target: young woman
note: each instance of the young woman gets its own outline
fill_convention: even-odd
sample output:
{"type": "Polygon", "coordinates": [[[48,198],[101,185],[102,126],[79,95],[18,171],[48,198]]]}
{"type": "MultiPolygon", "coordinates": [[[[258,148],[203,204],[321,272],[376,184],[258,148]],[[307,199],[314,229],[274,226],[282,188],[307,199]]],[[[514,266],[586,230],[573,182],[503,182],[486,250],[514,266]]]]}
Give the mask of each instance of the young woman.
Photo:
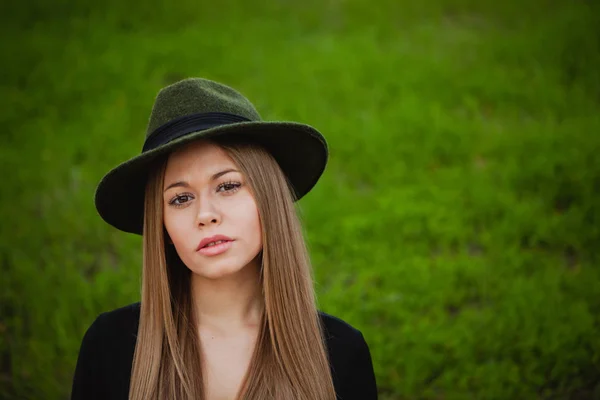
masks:
{"type": "Polygon", "coordinates": [[[310,262],[294,203],[314,187],[326,165],[328,152],[325,140],[317,130],[301,123],[263,121],[251,103],[234,89],[206,79],[190,78],[166,87],[159,92],[152,111],[142,153],[111,170],[98,185],[95,201],[100,216],[119,230],[143,235],[143,265],[141,302],[100,314],[87,330],[82,342],[72,385],[72,400],[86,399],[289,400],[377,399],[376,383],[369,348],[361,332],[349,324],[316,308],[310,262]]]}

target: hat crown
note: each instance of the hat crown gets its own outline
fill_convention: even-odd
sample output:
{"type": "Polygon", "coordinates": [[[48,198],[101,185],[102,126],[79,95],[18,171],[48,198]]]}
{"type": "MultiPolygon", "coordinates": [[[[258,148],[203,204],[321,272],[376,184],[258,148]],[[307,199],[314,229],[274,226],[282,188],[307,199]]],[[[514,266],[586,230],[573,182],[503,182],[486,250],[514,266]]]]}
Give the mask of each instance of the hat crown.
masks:
{"type": "Polygon", "coordinates": [[[146,138],[159,127],[172,120],[186,115],[215,112],[235,114],[246,118],[251,121],[260,121],[261,117],[252,103],[238,91],[226,85],[203,78],[188,78],[162,88],[157,94],[149,120],[146,134],[146,138]]]}

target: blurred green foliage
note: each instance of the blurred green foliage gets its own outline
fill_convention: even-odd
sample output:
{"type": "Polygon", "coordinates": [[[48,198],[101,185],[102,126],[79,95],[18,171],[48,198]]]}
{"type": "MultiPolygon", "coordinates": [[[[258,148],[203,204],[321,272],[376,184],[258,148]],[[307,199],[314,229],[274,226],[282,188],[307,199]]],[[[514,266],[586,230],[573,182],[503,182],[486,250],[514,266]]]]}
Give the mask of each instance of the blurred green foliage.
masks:
{"type": "Polygon", "coordinates": [[[320,309],[341,317],[363,331],[371,348],[381,399],[509,399],[600,398],[600,274],[597,251],[600,246],[600,10],[596,2],[535,0],[509,1],[430,0],[425,2],[352,0],[247,2],[236,0],[213,2],[150,0],[89,2],[58,0],[51,2],[13,2],[2,6],[2,44],[0,166],[3,176],[0,192],[0,399],[67,399],[82,334],[98,313],[139,300],[141,239],[108,227],[95,212],[93,196],[97,182],[108,169],[140,151],[149,112],[158,88],[187,76],[202,76],[227,83],[248,95],[266,119],[301,120],[319,128],[330,142],[331,160],[321,182],[300,204],[313,261],[320,309]]]}

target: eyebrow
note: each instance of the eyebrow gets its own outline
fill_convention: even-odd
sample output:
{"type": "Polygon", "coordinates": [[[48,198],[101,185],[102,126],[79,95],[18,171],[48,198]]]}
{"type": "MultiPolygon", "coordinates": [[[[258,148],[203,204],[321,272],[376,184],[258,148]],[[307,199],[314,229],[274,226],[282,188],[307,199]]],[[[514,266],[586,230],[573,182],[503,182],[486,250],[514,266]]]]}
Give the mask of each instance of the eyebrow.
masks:
{"type": "MultiPolygon", "coordinates": [[[[238,170],[234,169],[228,169],[220,171],[214,174],[210,177],[210,181],[213,181],[226,174],[232,172],[239,172],[238,170]]],[[[171,184],[167,187],[164,190],[164,192],[174,187],[189,187],[190,185],[185,181],[178,181],[171,184]]]]}

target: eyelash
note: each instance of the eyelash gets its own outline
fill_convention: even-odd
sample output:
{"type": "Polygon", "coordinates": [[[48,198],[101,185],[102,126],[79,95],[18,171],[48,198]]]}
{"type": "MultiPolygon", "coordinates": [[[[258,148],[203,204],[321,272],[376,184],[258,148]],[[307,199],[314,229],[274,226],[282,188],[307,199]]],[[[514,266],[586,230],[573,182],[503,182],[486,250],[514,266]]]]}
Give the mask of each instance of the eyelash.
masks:
{"type": "MultiPolygon", "coordinates": [[[[227,193],[233,193],[235,192],[242,186],[240,182],[230,181],[219,184],[217,187],[217,191],[221,190],[220,189],[230,185],[233,186],[233,189],[227,190],[224,191],[227,193]]],[[[186,193],[180,193],[182,194],[177,194],[174,198],[169,201],[169,205],[173,206],[174,207],[182,207],[186,204],[185,203],[181,204],[174,203],[182,197],[191,197],[191,195],[186,193]]]]}

